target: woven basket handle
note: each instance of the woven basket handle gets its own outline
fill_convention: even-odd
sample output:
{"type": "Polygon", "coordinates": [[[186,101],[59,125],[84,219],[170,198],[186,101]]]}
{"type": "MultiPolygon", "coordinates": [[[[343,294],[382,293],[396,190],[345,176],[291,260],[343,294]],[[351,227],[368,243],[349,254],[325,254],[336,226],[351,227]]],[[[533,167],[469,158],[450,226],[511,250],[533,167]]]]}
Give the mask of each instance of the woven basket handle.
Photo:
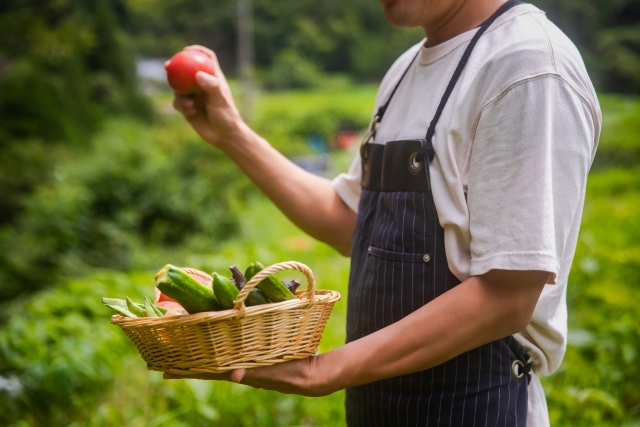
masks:
{"type": "Polygon", "coordinates": [[[306,290],[309,294],[309,305],[313,305],[315,297],[315,279],[312,270],[304,264],[296,261],[289,261],[275,264],[265,268],[256,274],[244,287],[240,292],[234,302],[234,309],[239,310],[238,317],[243,317],[245,314],[245,301],[249,293],[264,279],[278,272],[288,270],[294,270],[302,272],[306,276],[307,282],[307,286],[306,290]]]}

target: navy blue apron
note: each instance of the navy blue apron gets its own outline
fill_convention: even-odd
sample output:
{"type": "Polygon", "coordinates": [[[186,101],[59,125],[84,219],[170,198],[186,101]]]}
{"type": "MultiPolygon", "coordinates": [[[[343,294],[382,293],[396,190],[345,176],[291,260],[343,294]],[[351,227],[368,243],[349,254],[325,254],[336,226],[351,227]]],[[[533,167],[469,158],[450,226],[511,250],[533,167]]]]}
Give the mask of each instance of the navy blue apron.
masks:
{"type": "MultiPolygon", "coordinates": [[[[370,131],[361,146],[362,165],[362,191],[352,247],[347,320],[347,343],[356,340],[394,323],[461,283],[449,270],[445,251],[444,230],[440,225],[430,186],[429,162],[434,156],[432,140],[439,117],[478,39],[497,17],[520,2],[512,0],[503,5],[480,28],[468,46],[447,88],[424,139],[389,142],[385,145],[368,143],[405,74],[401,77],[389,99],[377,112],[370,131]]],[[[525,351],[513,337],[509,336],[474,349],[431,369],[387,379],[348,389],[346,393],[347,424],[351,427],[394,426],[527,426],[527,389],[530,368],[525,351]]]]}

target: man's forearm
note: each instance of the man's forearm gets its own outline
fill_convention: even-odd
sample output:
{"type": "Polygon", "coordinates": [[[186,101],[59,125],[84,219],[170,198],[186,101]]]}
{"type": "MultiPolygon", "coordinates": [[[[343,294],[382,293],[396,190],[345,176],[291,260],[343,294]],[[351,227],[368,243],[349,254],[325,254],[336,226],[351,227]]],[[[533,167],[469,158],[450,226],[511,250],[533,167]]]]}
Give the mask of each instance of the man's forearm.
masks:
{"type": "Polygon", "coordinates": [[[316,358],[317,368],[328,380],[320,394],[434,367],[465,352],[522,330],[529,322],[547,276],[545,272],[490,272],[487,278],[472,277],[403,319],[379,331],[316,358]]]}
{"type": "Polygon", "coordinates": [[[228,157],[232,159],[251,180],[288,218],[304,231],[313,237],[331,245],[344,255],[349,254],[355,222],[355,213],[342,202],[328,179],[317,176],[303,170],[281,154],[268,143],[245,125],[241,124],[234,141],[218,146],[228,157]]]}

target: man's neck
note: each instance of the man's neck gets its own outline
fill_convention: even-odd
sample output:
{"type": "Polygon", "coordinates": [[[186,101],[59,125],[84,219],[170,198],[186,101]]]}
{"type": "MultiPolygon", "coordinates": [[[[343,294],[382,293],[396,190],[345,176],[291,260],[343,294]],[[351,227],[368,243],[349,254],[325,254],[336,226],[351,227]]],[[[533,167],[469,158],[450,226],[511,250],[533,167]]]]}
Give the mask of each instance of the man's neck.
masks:
{"type": "Polygon", "coordinates": [[[451,8],[445,13],[432,22],[425,22],[422,26],[425,32],[427,38],[426,47],[432,47],[444,42],[479,26],[495,12],[507,0],[461,0],[457,6],[451,8]]]}

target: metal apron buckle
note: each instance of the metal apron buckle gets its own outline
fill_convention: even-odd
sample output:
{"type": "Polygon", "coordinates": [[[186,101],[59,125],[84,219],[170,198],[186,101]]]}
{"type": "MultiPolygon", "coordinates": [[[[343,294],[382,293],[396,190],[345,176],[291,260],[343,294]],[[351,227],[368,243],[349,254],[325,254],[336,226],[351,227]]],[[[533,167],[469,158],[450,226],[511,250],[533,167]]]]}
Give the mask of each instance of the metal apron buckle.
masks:
{"type": "Polygon", "coordinates": [[[360,148],[360,154],[361,158],[365,159],[364,153],[364,149],[366,145],[375,135],[378,125],[380,122],[381,117],[377,114],[373,119],[373,120],[367,133],[364,137],[361,143],[360,148]]]}

